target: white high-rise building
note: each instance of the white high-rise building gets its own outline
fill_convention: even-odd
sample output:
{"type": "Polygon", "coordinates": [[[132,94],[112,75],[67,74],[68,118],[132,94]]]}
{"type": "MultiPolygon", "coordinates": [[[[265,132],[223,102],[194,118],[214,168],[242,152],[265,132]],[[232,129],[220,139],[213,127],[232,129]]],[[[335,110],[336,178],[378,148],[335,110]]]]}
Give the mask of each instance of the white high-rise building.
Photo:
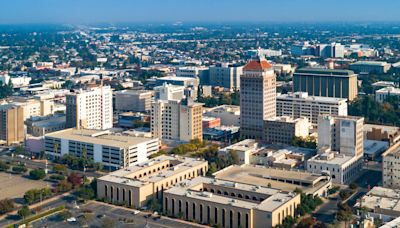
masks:
{"type": "Polygon", "coordinates": [[[92,88],[88,90],[80,90],[66,96],[66,128],[75,128],[94,129],[101,130],[108,129],[113,127],[113,119],[112,96],[112,89],[108,86],[102,86],[100,87],[92,88]]]}
{"type": "Polygon", "coordinates": [[[156,99],[165,100],[180,100],[184,98],[184,94],[185,88],[184,86],[181,86],[164,83],[163,85],[155,87],[154,89],[155,93],[155,97],[156,99]]]}

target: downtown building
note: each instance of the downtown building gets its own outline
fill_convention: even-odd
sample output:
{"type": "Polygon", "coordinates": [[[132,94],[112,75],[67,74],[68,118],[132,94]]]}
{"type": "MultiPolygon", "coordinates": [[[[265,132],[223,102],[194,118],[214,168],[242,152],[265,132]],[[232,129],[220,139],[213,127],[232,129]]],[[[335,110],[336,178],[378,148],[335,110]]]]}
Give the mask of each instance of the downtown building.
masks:
{"type": "Polygon", "coordinates": [[[326,97],[314,96],[309,96],[307,92],[296,92],[294,93],[282,94],[277,96],[276,100],[276,104],[277,116],[289,116],[296,119],[302,117],[307,117],[313,125],[317,125],[319,116],[324,114],[338,116],[348,116],[348,110],[347,99],[343,98],[326,97]]]}
{"type": "Polygon", "coordinates": [[[116,170],[134,165],[138,163],[147,161],[149,156],[158,152],[160,144],[159,139],[128,136],[128,135],[115,134],[107,130],[95,130],[71,128],[51,133],[45,135],[44,142],[45,153],[54,159],[61,158],[63,155],[68,154],[78,157],[86,156],[95,162],[101,163],[107,168],[111,170],[116,170]]]}
{"type": "Polygon", "coordinates": [[[358,92],[357,75],[353,71],[347,70],[326,69],[310,68],[303,68],[295,71],[293,78],[293,88],[294,92],[307,92],[311,96],[332,97],[341,98],[345,98],[351,101],[357,97],[358,92]]]}
{"type": "Polygon", "coordinates": [[[66,96],[66,128],[75,128],[94,129],[101,130],[108,129],[113,127],[113,119],[112,96],[112,89],[108,86],[103,86],[99,87],[93,88],[86,90],[78,90],[73,93],[66,96]]]}
{"type": "Polygon", "coordinates": [[[11,104],[6,104],[4,105],[0,105],[0,144],[7,145],[19,144],[24,141],[25,137],[24,120],[24,111],[23,107],[11,104]]]}
{"type": "Polygon", "coordinates": [[[180,100],[157,100],[152,103],[151,120],[151,129],[152,137],[164,140],[181,141],[188,142],[194,139],[198,139],[202,140],[202,116],[203,104],[195,102],[191,98],[187,98],[180,100]]]}
{"type": "Polygon", "coordinates": [[[243,68],[243,66],[239,66],[232,64],[224,63],[223,63],[215,65],[209,67],[209,83],[211,86],[224,88],[230,91],[239,90],[240,88],[240,78],[242,74],[243,68]]]}
{"type": "Polygon", "coordinates": [[[123,91],[118,91],[114,93],[115,95],[115,109],[118,111],[127,112],[125,111],[140,112],[149,112],[151,109],[151,105],[153,93],[152,91],[140,90],[121,90],[123,91]]]}
{"type": "Polygon", "coordinates": [[[320,115],[318,123],[318,154],[307,161],[307,170],[313,173],[325,174],[330,175],[334,183],[345,184],[350,183],[356,179],[360,173],[362,167],[364,151],[364,134],[363,129],[364,121],[364,117],[346,116],[347,117],[339,116],[320,115]]]}
{"type": "Polygon", "coordinates": [[[240,109],[241,117],[240,115],[241,137],[244,138],[248,138],[262,140],[264,129],[264,120],[276,117],[276,77],[272,65],[262,58],[252,60],[243,67],[243,73],[240,79],[241,88],[240,91],[240,109]]]}

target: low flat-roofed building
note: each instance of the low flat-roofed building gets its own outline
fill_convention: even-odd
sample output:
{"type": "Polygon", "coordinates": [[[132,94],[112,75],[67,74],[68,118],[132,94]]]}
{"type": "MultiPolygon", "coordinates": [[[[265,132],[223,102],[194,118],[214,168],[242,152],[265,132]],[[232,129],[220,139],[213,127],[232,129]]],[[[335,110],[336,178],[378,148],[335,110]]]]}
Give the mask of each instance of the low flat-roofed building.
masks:
{"type": "Polygon", "coordinates": [[[270,166],[280,168],[285,168],[290,169],[299,166],[304,166],[304,162],[308,159],[315,155],[316,150],[304,148],[283,145],[271,144],[260,144],[253,139],[247,139],[226,147],[219,150],[219,156],[226,156],[229,152],[234,152],[237,154],[239,161],[238,165],[246,164],[247,165],[251,164],[255,165],[270,166]]]}
{"type": "Polygon", "coordinates": [[[333,182],[341,184],[346,184],[350,183],[358,177],[362,168],[363,158],[362,156],[351,156],[343,154],[339,154],[338,152],[327,151],[319,154],[313,157],[306,162],[307,171],[314,173],[325,174],[329,174],[331,177],[333,182]]]}
{"type": "Polygon", "coordinates": [[[391,146],[392,145],[400,141],[400,128],[395,126],[378,125],[374,124],[364,124],[364,133],[366,137],[366,139],[370,140],[385,141],[389,142],[391,146]]]}
{"type": "Polygon", "coordinates": [[[228,105],[223,105],[212,108],[205,109],[204,114],[202,115],[211,117],[220,118],[221,120],[221,125],[232,126],[240,126],[240,106],[228,105]]]}
{"type": "Polygon", "coordinates": [[[117,169],[131,166],[147,160],[149,156],[158,152],[160,144],[159,138],[150,138],[136,137],[125,135],[112,133],[109,131],[81,129],[75,129],[71,128],[51,133],[45,135],[45,153],[54,158],[59,158],[66,154],[70,154],[78,157],[82,156],[83,150],[86,150],[88,158],[92,159],[96,162],[99,162],[110,169],[117,169]]]}
{"type": "Polygon", "coordinates": [[[366,140],[368,139],[364,140],[364,158],[371,160],[381,160],[379,159],[381,155],[381,154],[385,152],[388,148],[389,146],[389,142],[384,141],[370,140],[366,140]]]}
{"type": "Polygon", "coordinates": [[[52,116],[38,117],[32,117],[26,120],[25,122],[27,129],[27,133],[31,135],[36,137],[43,136],[46,134],[53,132],[58,131],[65,129],[66,125],[66,116],[64,115],[50,115],[52,116]]]}
{"type": "Polygon", "coordinates": [[[264,134],[263,141],[266,143],[291,145],[294,138],[297,137],[301,137],[306,138],[309,134],[309,130],[311,125],[307,117],[301,117],[294,119],[289,116],[282,116],[276,117],[264,120],[264,134]]]}
{"type": "Polygon", "coordinates": [[[386,73],[390,70],[391,66],[389,63],[380,61],[359,61],[349,65],[349,69],[354,71],[358,73],[375,73],[382,74],[386,73]]]}
{"type": "Polygon", "coordinates": [[[380,103],[382,103],[386,102],[387,98],[390,96],[394,96],[399,97],[400,95],[400,90],[399,88],[391,87],[386,87],[375,91],[375,100],[380,103]]]}
{"type": "Polygon", "coordinates": [[[395,228],[400,227],[400,217],[399,217],[397,218],[396,218],[392,220],[389,222],[388,222],[378,228],[395,228]]]}
{"type": "Polygon", "coordinates": [[[167,156],[163,155],[121,170],[116,171],[102,177],[97,180],[97,193],[99,198],[117,204],[124,204],[127,206],[137,208],[143,207],[148,200],[153,198],[161,200],[163,196],[163,191],[170,188],[187,179],[191,179],[200,176],[204,176],[208,170],[208,165],[207,161],[193,158],[174,156],[167,156]]]}
{"type": "Polygon", "coordinates": [[[287,192],[272,188],[250,184],[239,183],[235,181],[230,181],[222,180],[217,178],[197,177],[197,178],[185,181],[164,192],[163,207],[164,213],[205,224],[227,227],[270,228],[283,223],[284,219],[288,216],[295,217],[296,209],[300,203],[300,195],[293,192],[287,192]]]}
{"type": "Polygon", "coordinates": [[[387,188],[376,186],[370,190],[366,195],[361,198],[361,202],[358,202],[354,207],[364,207],[368,209],[370,213],[388,216],[394,218],[400,217],[400,190],[398,189],[387,188]]]}
{"type": "Polygon", "coordinates": [[[217,179],[248,184],[252,184],[257,183],[257,185],[277,189],[284,191],[293,191],[297,188],[302,190],[305,194],[311,194],[315,196],[326,196],[328,189],[332,187],[331,179],[329,176],[298,170],[281,169],[269,167],[264,167],[252,165],[240,165],[242,166],[232,165],[213,174],[217,179]]]}

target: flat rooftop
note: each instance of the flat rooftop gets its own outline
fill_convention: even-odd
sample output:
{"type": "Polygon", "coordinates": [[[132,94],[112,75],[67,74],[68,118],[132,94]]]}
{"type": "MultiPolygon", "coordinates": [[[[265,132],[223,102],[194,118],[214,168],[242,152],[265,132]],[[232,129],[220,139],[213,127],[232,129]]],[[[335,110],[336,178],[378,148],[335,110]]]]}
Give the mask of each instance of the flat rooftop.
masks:
{"type": "Polygon", "coordinates": [[[171,156],[163,155],[139,164],[115,171],[98,179],[104,181],[122,184],[135,187],[140,187],[151,183],[155,183],[160,181],[166,178],[185,171],[199,165],[208,163],[204,160],[194,158],[175,156],[171,156]],[[170,167],[139,178],[136,173],[141,171],[146,168],[152,168],[163,163],[173,165],[170,167]],[[133,178],[136,176],[138,178],[133,178]]]}
{"type": "MultiPolygon", "coordinates": [[[[400,212],[400,190],[398,189],[382,188],[384,187],[375,186],[377,187],[372,188],[366,195],[362,197],[361,202],[362,200],[362,206],[364,206],[371,209],[383,209],[395,211],[400,212]]],[[[360,207],[360,205],[359,201],[356,205],[356,206],[360,207]]]]}
{"type": "MultiPolygon", "coordinates": [[[[315,156],[308,160],[308,162],[318,163],[325,164],[339,165],[341,166],[349,162],[359,159],[358,157],[349,156],[342,154],[333,154],[335,155],[331,158],[329,157],[330,155],[323,153],[325,154],[319,154],[315,156]]],[[[332,152],[330,153],[334,153],[336,152],[332,152]]]]}
{"type": "Polygon", "coordinates": [[[70,140],[81,142],[85,142],[107,146],[123,148],[133,146],[140,143],[147,142],[154,139],[152,139],[141,137],[136,137],[124,135],[120,135],[114,134],[109,131],[81,129],[70,128],[70,129],[63,130],[51,133],[45,135],[45,137],[49,137],[70,140]]]}
{"type": "Polygon", "coordinates": [[[325,97],[321,96],[309,96],[307,93],[303,94],[299,94],[304,92],[295,92],[297,93],[280,94],[277,96],[277,100],[301,100],[313,102],[334,103],[346,102],[348,100],[345,98],[325,97]]]}
{"type": "Polygon", "coordinates": [[[398,132],[400,128],[395,126],[380,125],[374,124],[364,124],[364,132],[367,132],[372,131],[373,128],[378,129],[382,129],[384,131],[389,132],[387,133],[392,134],[398,132]]]}
{"type": "Polygon", "coordinates": [[[330,69],[312,68],[300,68],[302,69],[297,69],[295,72],[295,74],[315,74],[323,76],[343,76],[347,77],[356,76],[356,75],[353,71],[349,70],[330,69]]]}
{"type": "Polygon", "coordinates": [[[291,192],[283,192],[277,189],[254,185],[250,184],[246,184],[223,180],[206,177],[198,177],[191,180],[186,180],[170,189],[166,190],[165,192],[170,194],[183,196],[194,199],[239,207],[249,209],[255,209],[272,212],[273,211],[296,196],[296,194],[291,192]],[[235,198],[228,195],[217,194],[198,190],[200,186],[211,188],[214,186],[218,186],[231,189],[234,193],[235,189],[243,195],[247,191],[250,195],[256,193],[259,197],[260,195],[264,198],[261,202],[259,201],[248,199],[235,198]]]}
{"type": "Polygon", "coordinates": [[[319,174],[315,174],[303,171],[297,170],[291,170],[274,168],[270,167],[250,165],[243,165],[239,166],[233,165],[235,166],[230,166],[218,172],[214,173],[215,179],[230,181],[235,182],[239,182],[247,184],[252,184],[257,183],[257,185],[266,187],[270,186],[273,188],[279,189],[285,191],[292,191],[297,188],[310,189],[318,185],[321,181],[325,183],[326,177],[319,174]]]}

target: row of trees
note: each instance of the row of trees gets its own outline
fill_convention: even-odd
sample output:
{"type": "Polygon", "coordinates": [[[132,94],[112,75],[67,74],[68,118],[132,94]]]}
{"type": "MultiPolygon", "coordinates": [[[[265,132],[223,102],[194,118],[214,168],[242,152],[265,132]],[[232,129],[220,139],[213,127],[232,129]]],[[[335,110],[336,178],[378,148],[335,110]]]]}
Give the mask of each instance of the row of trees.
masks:
{"type": "Polygon", "coordinates": [[[368,95],[370,96],[363,96],[358,98],[354,101],[349,104],[349,115],[359,116],[363,116],[365,118],[366,122],[382,124],[387,124],[391,125],[400,126],[400,108],[399,110],[400,101],[397,96],[389,96],[387,100],[382,104],[374,100],[374,96],[368,95]]]}
{"type": "Polygon", "coordinates": [[[236,91],[232,93],[228,95],[229,94],[220,94],[219,96],[215,97],[203,97],[199,95],[198,98],[198,102],[206,104],[205,105],[205,107],[213,107],[221,105],[240,105],[240,95],[238,91],[236,91]]]}

